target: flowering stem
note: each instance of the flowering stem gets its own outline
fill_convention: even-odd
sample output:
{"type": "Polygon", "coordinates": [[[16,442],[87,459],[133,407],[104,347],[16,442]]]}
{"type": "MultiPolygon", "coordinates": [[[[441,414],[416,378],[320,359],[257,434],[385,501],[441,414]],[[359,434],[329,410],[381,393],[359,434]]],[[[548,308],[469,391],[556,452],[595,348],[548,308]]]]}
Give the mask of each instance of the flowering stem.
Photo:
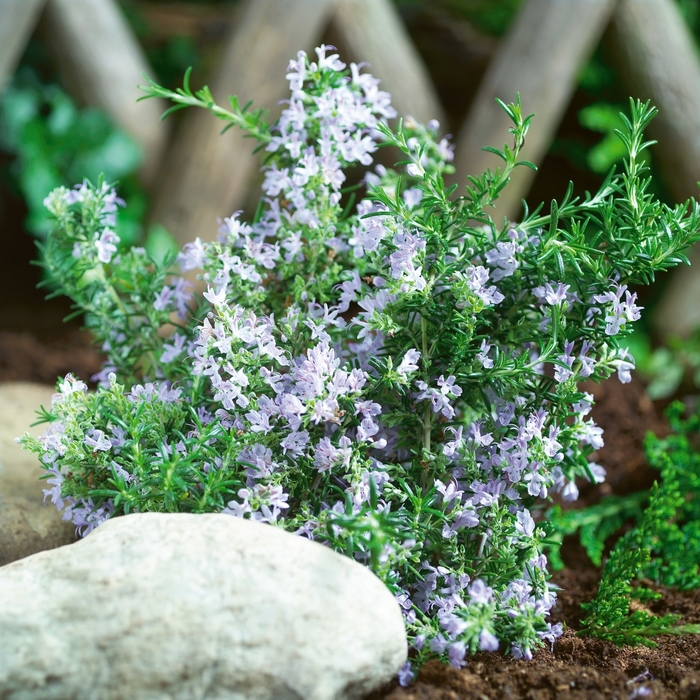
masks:
{"type": "MultiPolygon", "coordinates": [[[[127,320],[129,316],[128,311],[124,305],[117,291],[108,279],[106,275],[103,267],[99,267],[99,272],[100,280],[102,283],[117,307],[122,313],[127,320]]],[[[99,313],[97,309],[94,309],[93,313],[99,313]]],[[[105,316],[105,314],[100,314],[101,316],[105,316]]]]}
{"type": "MultiPolygon", "coordinates": [[[[424,449],[429,452],[431,448],[431,418],[430,401],[426,402],[423,420],[423,427],[424,431],[423,440],[424,449]]],[[[428,347],[427,324],[425,317],[421,316],[422,353],[424,366],[427,366],[429,357],[428,352],[428,347]]]]}
{"type": "Polygon", "coordinates": [[[164,118],[175,111],[191,106],[208,109],[214,116],[230,123],[224,130],[234,125],[238,126],[246,131],[260,142],[267,143],[272,139],[268,127],[264,120],[263,110],[248,111],[249,104],[241,108],[236,97],[229,98],[232,110],[228,110],[217,105],[208,86],[204,86],[201,90],[194,92],[190,89],[189,80],[191,72],[191,67],[185,74],[183,87],[173,91],[159,85],[143,73],[149,85],[138,87],[146,94],[140,100],[155,97],[169,100],[174,103],[160,118],[164,118]]]}

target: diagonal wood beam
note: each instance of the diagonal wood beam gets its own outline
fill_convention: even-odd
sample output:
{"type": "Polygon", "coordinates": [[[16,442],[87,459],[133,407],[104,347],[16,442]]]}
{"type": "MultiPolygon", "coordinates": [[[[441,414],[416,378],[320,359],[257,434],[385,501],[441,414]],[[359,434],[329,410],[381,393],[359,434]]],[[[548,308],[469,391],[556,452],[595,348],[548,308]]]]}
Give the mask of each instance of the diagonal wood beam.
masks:
{"type": "MultiPolygon", "coordinates": [[[[579,71],[598,43],[614,9],[615,0],[528,0],[521,9],[491,62],[458,138],[455,162],[458,182],[465,185],[468,175],[479,175],[488,168],[495,169],[502,163],[497,157],[482,150],[484,146],[501,146],[509,141],[509,120],[497,104],[496,97],[511,103],[519,91],[525,114],[537,114],[520,157],[539,165],[543,159],[553,139],[577,83],[579,71]]],[[[510,184],[506,187],[496,205],[498,214],[514,220],[522,213],[521,201],[526,195],[535,175],[530,168],[520,167],[514,171],[510,184]]]]}
{"type": "Polygon", "coordinates": [[[367,62],[371,72],[382,80],[381,88],[391,93],[393,105],[401,116],[411,116],[424,123],[431,119],[436,119],[444,123],[443,110],[427,70],[404,25],[392,0],[338,0],[332,22],[340,39],[342,48],[347,49],[354,60],[367,62]]]}
{"type": "MultiPolygon", "coordinates": [[[[232,129],[221,137],[222,123],[206,112],[192,110],[187,113],[160,172],[161,186],[156,196],[152,218],[166,227],[181,245],[198,236],[208,240],[216,236],[216,216],[226,216],[242,205],[250,178],[258,163],[252,152],[256,144],[250,139],[245,139],[240,131],[232,129]]],[[[288,97],[289,91],[284,76],[288,62],[301,48],[310,51],[328,22],[333,8],[331,0],[249,0],[242,9],[242,14],[228,41],[226,50],[210,86],[216,100],[224,104],[228,95],[239,95],[242,104],[253,99],[256,107],[276,109],[279,101],[288,97]]]]}
{"type": "Polygon", "coordinates": [[[681,202],[692,196],[698,197],[698,181],[700,177],[700,62],[695,41],[674,0],[619,0],[607,37],[616,67],[630,95],[635,98],[648,99],[659,109],[659,113],[650,126],[649,133],[660,143],[653,153],[663,172],[665,183],[676,201],[681,202]]]}
{"type": "Polygon", "coordinates": [[[11,79],[33,31],[46,0],[0,0],[0,94],[11,79]]]}
{"type": "MultiPolygon", "coordinates": [[[[409,114],[418,119],[442,118],[442,109],[423,64],[390,0],[255,0],[244,5],[239,23],[233,31],[219,69],[210,86],[218,102],[235,93],[244,102],[253,99],[256,106],[275,109],[278,102],[289,95],[283,76],[287,62],[302,48],[308,51],[318,42],[331,18],[343,45],[355,59],[368,61],[374,74],[383,79],[382,87],[392,93],[394,105],[401,114],[409,114]]],[[[249,181],[259,161],[250,155],[255,144],[232,130],[220,138],[221,124],[207,113],[188,113],[161,171],[162,182],[151,217],[165,226],[181,244],[196,237],[212,238],[216,231],[216,218],[229,213],[243,204],[249,181]]]]}
{"type": "Polygon", "coordinates": [[[150,72],[146,58],[115,0],[48,0],[45,15],[48,28],[47,35],[66,76],[74,79],[70,85],[87,104],[98,105],[110,115],[114,122],[135,138],[144,150],[143,179],[148,185],[155,175],[167,139],[167,126],[158,120],[164,106],[153,100],[136,103],[141,94],[136,85],[143,82],[142,72],[150,72]]]}

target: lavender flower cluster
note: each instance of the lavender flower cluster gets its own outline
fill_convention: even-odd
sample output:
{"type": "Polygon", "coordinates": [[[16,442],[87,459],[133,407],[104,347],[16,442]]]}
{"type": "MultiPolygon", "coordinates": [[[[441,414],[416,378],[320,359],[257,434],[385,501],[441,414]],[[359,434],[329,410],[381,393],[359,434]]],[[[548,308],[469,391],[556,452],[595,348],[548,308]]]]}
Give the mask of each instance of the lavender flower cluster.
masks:
{"type": "MultiPolygon", "coordinates": [[[[524,659],[563,631],[546,620],[556,598],[543,552],[549,525],[540,517],[552,493],[573,501],[578,495],[577,479],[602,482],[606,472],[590,458],[603,445],[602,430],[589,418],[593,397],[577,388],[581,379],[600,381],[614,372],[626,383],[635,363],[620,342],[641,311],[629,286],[641,274],[610,221],[624,222],[630,199],[617,180],[583,202],[566,201],[555,214],[530,214],[520,223],[500,226],[484,213],[512,169],[529,123],[512,104],[516,150],[504,153],[505,170],[475,178],[463,196],[445,187],[443,175],[451,170],[452,146],[433,121],[424,127],[407,118],[393,130],[387,123],[397,115],[378,80],[321,46],[314,61],[301,51],[289,67],[290,100],[273,128],[251,128],[267,153],[261,204],[253,220],[242,221],[239,211],[221,222],[217,241],[188,243],[176,261],[158,267],[139,248],[120,254],[108,220],[119,200],[105,184],[54,191],[45,202],[58,221],[47,260],[56,279],[87,313],[87,320],[107,356],[97,392],[70,376],[60,381],[48,418],[54,421],[41,439],[22,438],[23,445],[41,456],[51,487],[45,493],[83,535],[108,518],[134,511],[217,511],[274,525],[326,544],[370,566],[395,594],[404,614],[416,664],[437,655],[460,667],[470,652],[503,649],[524,659]],[[404,158],[397,171],[373,162],[380,145],[404,158]],[[198,271],[202,292],[196,295],[183,275],[198,271]],[[358,165],[367,170],[357,182],[358,165]]],[[[643,220],[639,248],[662,236],[643,220]]],[[[402,684],[414,677],[410,662],[399,674],[402,684]]],[[[168,94],[174,101],[189,93],[168,94]]]]}

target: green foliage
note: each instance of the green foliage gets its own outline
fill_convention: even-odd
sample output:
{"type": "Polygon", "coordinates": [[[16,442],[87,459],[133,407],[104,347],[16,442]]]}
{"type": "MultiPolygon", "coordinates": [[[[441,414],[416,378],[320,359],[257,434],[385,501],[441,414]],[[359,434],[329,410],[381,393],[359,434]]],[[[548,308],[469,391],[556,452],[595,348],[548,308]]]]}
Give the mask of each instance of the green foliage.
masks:
{"type": "Polygon", "coordinates": [[[700,625],[678,625],[680,615],[672,614],[658,617],[640,606],[633,610],[633,598],[647,589],[635,589],[630,583],[639,573],[649,557],[648,550],[634,548],[634,543],[627,541],[624,547],[615,549],[606,565],[596,598],[590,603],[581,605],[588,613],[580,633],[612,642],[618,645],[642,645],[653,648],[658,644],[653,638],[662,634],[675,634],[700,633],[700,625]]]}
{"type": "Polygon", "coordinates": [[[689,590],[700,587],[700,454],[697,449],[697,438],[700,433],[700,415],[696,412],[685,421],[682,417],[685,407],[679,402],[674,402],[667,412],[673,433],[664,439],[649,435],[646,442],[647,455],[651,465],[661,470],[662,482],[655,522],[643,544],[651,552],[651,558],[643,573],[645,577],[666,586],[689,590]]]}
{"type": "Polygon", "coordinates": [[[147,206],[145,194],[134,175],[142,160],[141,148],[129,135],[114,126],[103,112],[94,108],[79,109],[65,92],[55,85],[43,85],[27,73],[12,87],[7,90],[0,101],[0,147],[15,156],[12,171],[18,187],[27,204],[29,213],[26,225],[29,232],[44,238],[54,225],[43,204],[47,192],[61,185],[70,187],[86,178],[96,182],[101,173],[110,181],[120,180],[122,191],[129,197],[130,207],[119,212],[117,223],[117,232],[125,245],[133,244],[142,237],[141,223],[147,206]]]}
{"type": "Polygon", "coordinates": [[[647,437],[646,448],[650,463],[661,471],[661,484],[655,484],[649,495],[649,502],[638,525],[623,536],[613,550],[605,566],[597,595],[593,601],[583,606],[588,613],[581,632],[620,644],[639,644],[655,646],[653,637],[660,634],[700,633],[700,625],[677,625],[680,615],[655,616],[646,609],[635,607],[634,600],[647,600],[661,597],[639,583],[646,580],[654,584],[686,590],[700,588],[700,455],[691,442],[700,432],[700,416],[697,412],[687,420],[682,420],[684,406],[677,402],[671,406],[668,413],[674,433],[663,439],[651,435],[647,437]]]}
{"type": "Polygon", "coordinates": [[[125,394],[124,387],[112,382],[109,389],[90,393],[79,391],[71,392],[61,408],[71,403],[70,417],[64,424],[65,434],[77,437],[65,456],[67,464],[79,482],[82,497],[113,498],[114,506],[124,513],[156,511],[163,512],[208,512],[220,510],[225,506],[225,495],[244,485],[242,479],[233,477],[230,470],[217,468],[213,465],[227,466],[234,458],[218,442],[222,429],[219,423],[203,425],[191,406],[181,402],[164,403],[158,392],[146,393],[143,400],[136,404],[125,394]],[[95,419],[106,429],[107,425],[118,426],[117,430],[124,436],[124,443],[119,450],[119,464],[105,453],[86,446],[82,440],[84,424],[95,419]],[[105,477],[97,484],[92,479],[96,470],[102,471],[105,477]],[[202,459],[212,465],[211,469],[201,472],[202,459]],[[169,442],[178,439],[178,449],[172,449],[169,442]]]}
{"type": "Polygon", "coordinates": [[[212,115],[228,123],[223,129],[222,133],[235,126],[247,131],[246,135],[259,141],[262,145],[268,143],[271,138],[270,129],[266,119],[266,111],[262,109],[256,109],[250,112],[251,101],[240,108],[238,97],[234,96],[229,97],[231,111],[217,105],[208,86],[194,92],[190,89],[190,80],[192,68],[188,68],[184,76],[183,87],[172,91],[159,85],[145,74],[148,85],[139,87],[146,93],[140,100],[156,97],[160,97],[175,103],[164,112],[160,119],[164,119],[175,112],[193,106],[208,109],[212,115]]]}
{"type": "Polygon", "coordinates": [[[665,345],[653,349],[647,336],[635,333],[631,338],[630,351],[635,358],[638,370],[647,383],[646,392],[654,400],[673,396],[684,386],[700,387],[700,328],[686,338],[672,336],[666,339],[665,345]]]}
{"type": "Polygon", "coordinates": [[[624,145],[617,136],[617,131],[624,127],[620,114],[620,106],[604,102],[600,102],[588,106],[579,111],[578,116],[580,124],[593,131],[604,133],[603,139],[593,147],[589,149],[586,158],[589,167],[594,173],[605,174],[615,165],[622,163],[626,155],[624,145]]]}
{"type": "MultiPolygon", "coordinates": [[[[63,294],[68,295],[75,303],[76,313],[85,313],[85,324],[102,344],[120,334],[128,334],[130,343],[115,354],[115,367],[135,382],[136,374],[149,373],[159,366],[159,358],[163,350],[163,339],[158,337],[157,330],[171,320],[168,311],[156,308],[153,303],[154,294],[162,290],[173,256],[161,247],[162,261],[160,266],[144,248],[131,247],[121,255],[119,266],[110,274],[95,259],[88,256],[75,257],[76,246],[89,246],[93,241],[95,229],[99,231],[104,224],[101,218],[101,195],[90,191],[89,200],[82,202],[78,215],[60,229],[54,230],[45,243],[39,245],[42,256],[41,265],[63,294]]],[[[104,181],[98,180],[98,193],[104,181]]]]}
{"type": "Polygon", "coordinates": [[[560,506],[556,506],[547,513],[546,520],[550,522],[552,533],[548,539],[550,562],[554,570],[562,570],[565,566],[560,554],[563,537],[578,533],[581,543],[592,562],[597,566],[601,565],[606,541],[613,535],[628,521],[632,518],[638,519],[642,512],[642,506],[649,497],[645,491],[626,496],[609,496],[600,503],[583,509],[562,510],[560,506]]]}
{"type": "Polygon", "coordinates": [[[582,624],[581,634],[597,637],[621,645],[641,645],[653,647],[658,644],[653,638],[661,634],[673,634],[700,633],[700,625],[679,625],[680,615],[672,614],[658,617],[634,601],[640,599],[647,600],[660,597],[648,589],[632,583],[643,577],[644,573],[655,566],[649,545],[660,541],[659,534],[668,518],[673,516],[677,503],[676,494],[655,485],[651,492],[649,505],[645,511],[641,524],[625,535],[614,548],[604,568],[598,591],[594,600],[581,606],[588,614],[582,624]]]}
{"type": "Polygon", "coordinates": [[[624,341],[640,311],[627,285],[652,281],[656,273],[685,260],[683,249],[700,238],[700,209],[696,202],[669,208],[650,194],[643,133],[656,110],[636,101],[618,134],[628,154],[622,173],[610,173],[597,193],[574,198],[572,185],[559,203],[527,212],[519,224],[492,219],[491,208],[517,166],[533,167],[518,156],[531,122],[519,103],[500,104],[512,121],[508,146],[490,150],[502,160],[501,168],[471,178],[461,193],[443,181],[453,149],[434,124],[423,127],[408,119],[387,125],[395,113],[373,78],[345,66],[319,46],[317,63],[301,52],[290,65],[292,99],[275,126],[231,97],[229,110],[215,104],[207,87],[193,93],[187,73],[183,88],[173,92],[150,81],[145,95],[172,100],[170,112],[195,105],[246,131],[267,151],[263,199],[251,223],[225,218],[217,242],[188,244],[177,259],[158,264],[139,248],[119,255],[108,223],[119,203],[115,192],[101,182],[70,191],[60,187],[45,199],[57,222],[44,258],[108,354],[95,399],[72,377],[60,383],[48,418],[56,419],[43,437],[21,440],[47,466],[51,499],[85,533],[110,517],[137,510],[222,511],[303,533],[372,566],[401,602],[419,663],[439,653],[461,666],[466,651],[507,645],[515,656],[531,658],[533,651],[562,632],[544,619],[554,603],[542,550],[546,534],[529,513],[552,491],[575,497],[575,477],[603,478],[588,459],[600,441],[600,429],[587,419],[591,397],[579,391],[578,380],[631,379],[624,341]],[[342,189],[346,168],[372,165],[371,153],[388,144],[403,154],[397,170],[377,168],[356,210],[351,197],[364,186],[342,189]],[[208,289],[191,296],[180,273],[197,268],[208,289]]]}

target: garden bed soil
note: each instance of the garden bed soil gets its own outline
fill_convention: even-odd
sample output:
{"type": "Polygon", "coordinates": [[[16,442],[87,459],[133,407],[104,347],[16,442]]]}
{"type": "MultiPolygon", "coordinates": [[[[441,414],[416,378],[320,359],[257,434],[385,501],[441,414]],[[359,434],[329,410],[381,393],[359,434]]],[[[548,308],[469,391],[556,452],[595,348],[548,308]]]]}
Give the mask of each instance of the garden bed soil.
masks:
{"type": "MultiPolygon", "coordinates": [[[[674,700],[700,699],[700,638],[693,636],[659,638],[658,648],[618,648],[609,643],[576,635],[582,614],[580,604],[591,599],[595,594],[600,574],[573,538],[567,538],[561,552],[568,568],[554,575],[554,580],[562,589],[552,615],[552,622],[564,621],[567,629],[552,651],[548,649],[538,651],[532,661],[518,661],[498,653],[480,653],[469,658],[466,667],[458,670],[435,661],[426,664],[411,687],[401,689],[395,681],[366,700],[578,700],[652,698],[674,700]]],[[[596,457],[609,473],[605,484],[583,486],[580,502],[590,504],[609,494],[625,494],[650,487],[657,473],[646,465],[641,442],[648,430],[663,435],[668,429],[657,406],[649,400],[639,382],[623,386],[614,378],[600,386],[585,387],[597,397],[593,417],[605,430],[606,445],[596,457]]],[[[100,356],[89,343],[89,336],[70,324],[59,334],[45,335],[37,323],[30,331],[0,330],[0,381],[33,381],[53,384],[57,376],[71,371],[86,381],[99,369],[100,356]]],[[[684,623],[700,623],[700,591],[681,592],[665,591],[663,598],[650,606],[656,614],[679,613],[684,623]]]]}

